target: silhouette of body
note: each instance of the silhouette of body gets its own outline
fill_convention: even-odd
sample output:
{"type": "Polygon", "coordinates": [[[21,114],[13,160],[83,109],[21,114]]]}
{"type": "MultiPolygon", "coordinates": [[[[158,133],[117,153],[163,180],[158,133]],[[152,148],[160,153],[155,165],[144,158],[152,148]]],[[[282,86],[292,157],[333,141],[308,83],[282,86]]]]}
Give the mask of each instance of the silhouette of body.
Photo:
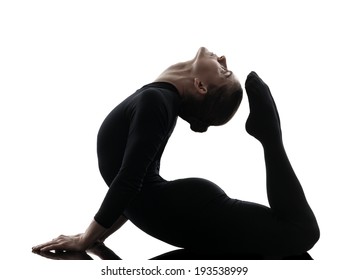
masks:
{"type": "Polygon", "coordinates": [[[160,158],[170,135],[174,128],[180,107],[180,99],[175,88],[169,83],[153,83],[143,87],[114,109],[104,122],[98,135],[98,155],[101,174],[110,188],[100,209],[94,219],[103,226],[110,227],[122,213],[141,229],[152,236],[170,244],[197,252],[248,254],[258,254],[272,256],[281,256],[298,255],[312,248],[319,238],[319,231],[316,220],[307,202],[301,186],[287,157],[283,144],[278,112],[268,87],[253,71],[247,78],[246,85],[250,108],[250,113],[246,126],[247,132],[260,141],[264,149],[267,179],[267,191],[270,207],[229,198],[222,189],[213,183],[204,179],[194,178],[167,181],[159,175],[160,158]]]}
{"type": "Polygon", "coordinates": [[[204,132],[212,125],[223,125],[231,119],[237,110],[242,99],[242,88],[234,73],[228,69],[225,56],[219,57],[202,46],[194,58],[188,61],[175,64],[166,69],[154,82],[143,87],[120,103],[105,119],[98,133],[97,152],[100,172],[109,188],[101,206],[85,233],[69,236],[62,235],[50,241],[33,247],[33,251],[47,252],[52,250],[75,251],[84,251],[102,242],[120,227],[128,219],[145,232],[165,242],[185,249],[170,255],[174,257],[184,253],[188,256],[215,256],[219,258],[229,255],[278,257],[300,255],[312,248],[319,238],[319,228],[315,217],[307,202],[301,186],[291,166],[283,145],[279,115],[269,88],[255,72],[249,73],[245,85],[249,102],[250,112],[245,129],[261,143],[264,151],[267,182],[267,193],[270,207],[228,197],[220,187],[210,181],[199,178],[190,178],[168,181],[159,175],[161,156],[176,124],[177,116],[188,122],[193,131],[204,132]]]}

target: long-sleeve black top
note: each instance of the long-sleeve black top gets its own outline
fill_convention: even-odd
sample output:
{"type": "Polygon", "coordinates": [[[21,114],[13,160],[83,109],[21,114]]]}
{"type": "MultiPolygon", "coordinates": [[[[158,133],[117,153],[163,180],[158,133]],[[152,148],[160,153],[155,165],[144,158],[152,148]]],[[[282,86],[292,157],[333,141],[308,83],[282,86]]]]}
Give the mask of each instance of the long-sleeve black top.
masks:
{"type": "Polygon", "coordinates": [[[98,134],[98,142],[97,146],[99,165],[101,173],[109,187],[108,191],[99,210],[95,216],[95,220],[101,225],[108,228],[115,222],[136,195],[142,188],[143,184],[154,182],[159,180],[163,180],[159,175],[160,160],[166,144],[174,129],[180,109],[180,97],[176,88],[168,83],[157,82],[146,85],[130,96],[121,103],[107,116],[102,125],[98,134]]]}

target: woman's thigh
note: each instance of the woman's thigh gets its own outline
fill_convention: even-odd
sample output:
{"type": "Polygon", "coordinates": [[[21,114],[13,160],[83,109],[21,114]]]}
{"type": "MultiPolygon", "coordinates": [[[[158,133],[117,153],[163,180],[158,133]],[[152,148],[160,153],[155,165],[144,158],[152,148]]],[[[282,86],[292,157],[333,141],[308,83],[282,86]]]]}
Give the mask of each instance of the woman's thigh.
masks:
{"type": "Polygon", "coordinates": [[[283,255],[298,253],[292,251],[296,246],[299,233],[294,226],[276,216],[269,207],[254,203],[229,198],[222,189],[208,180],[196,178],[188,178],[157,184],[152,186],[148,185],[144,186],[142,191],[125,212],[126,216],[138,227],[152,236],[175,246],[203,251],[268,254],[283,255]]]}
{"type": "Polygon", "coordinates": [[[190,245],[195,237],[193,232],[200,227],[204,226],[199,221],[199,217],[204,216],[205,209],[209,208],[211,203],[216,199],[226,195],[224,191],[216,185],[208,180],[197,178],[187,178],[150,185],[145,185],[137,197],[126,210],[124,214],[138,227],[149,234],[170,244],[181,247],[186,247],[190,245]]]}

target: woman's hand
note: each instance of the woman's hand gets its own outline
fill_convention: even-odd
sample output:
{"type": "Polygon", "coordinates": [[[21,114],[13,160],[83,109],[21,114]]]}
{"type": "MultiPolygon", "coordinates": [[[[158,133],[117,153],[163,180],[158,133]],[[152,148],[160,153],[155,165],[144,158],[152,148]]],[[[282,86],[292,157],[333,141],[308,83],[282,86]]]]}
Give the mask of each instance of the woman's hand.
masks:
{"type": "Polygon", "coordinates": [[[58,250],[59,251],[84,251],[91,246],[100,239],[100,237],[104,235],[106,231],[106,229],[93,220],[85,232],[86,233],[69,236],[61,235],[57,238],[56,238],[51,241],[32,247],[33,252],[44,251],[58,250]]]}
{"type": "Polygon", "coordinates": [[[54,260],[92,260],[94,259],[90,256],[84,251],[64,251],[66,252],[60,251],[53,252],[49,251],[34,251],[34,253],[43,257],[54,260]]]}
{"type": "Polygon", "coordinates": [[[84,234],[78,234],[77,235],[67,236],[65,235],[61,235],[53,240],[33,247],[32,249],[34,252],[37,251],[49,251],[53,250],[72,251],[84,251],[89,247],[85,245],[84,236],[84,234]]]}

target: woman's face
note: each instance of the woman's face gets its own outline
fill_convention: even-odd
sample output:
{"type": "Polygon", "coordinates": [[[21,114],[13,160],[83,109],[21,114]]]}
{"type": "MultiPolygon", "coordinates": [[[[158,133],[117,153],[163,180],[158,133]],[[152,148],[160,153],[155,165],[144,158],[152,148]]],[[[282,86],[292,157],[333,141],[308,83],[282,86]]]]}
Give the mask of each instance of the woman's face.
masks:
{"type": "Polygon", "coordinates": [[[198,51],[196,56],[194,59],[194,71],[197,76],[204,82],[208,84],[212,84],[216,85],[236,81],[232,71],[228,70],[225,56],[221,56],[219,57],[215,54],[204,47],[201,47],[198,51]]]}

